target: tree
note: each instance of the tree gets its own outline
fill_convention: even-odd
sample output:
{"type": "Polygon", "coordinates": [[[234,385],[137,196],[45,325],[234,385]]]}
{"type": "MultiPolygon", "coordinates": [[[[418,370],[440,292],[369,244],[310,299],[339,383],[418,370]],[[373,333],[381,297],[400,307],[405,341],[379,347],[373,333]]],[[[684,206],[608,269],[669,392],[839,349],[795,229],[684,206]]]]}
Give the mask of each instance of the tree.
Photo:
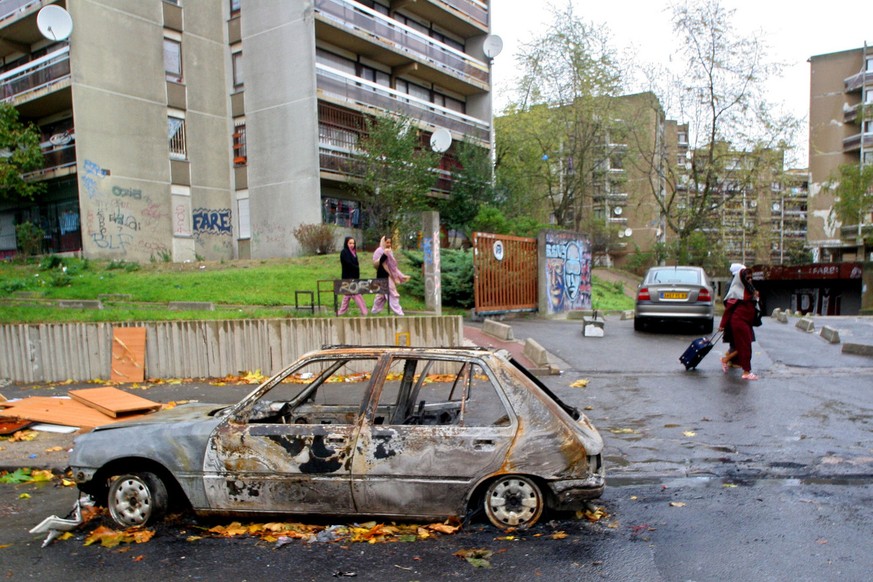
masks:
{"type": "Polygon", "coordinates": [[[44,190],[44,185],[40,182],[27,182],[21,174],[43,167],[44,160],[40,147],[40,134],[33,125],[20,123],[18,112],[13,106],[0,102],[0,199],[30,199],[44,190]]]}
{"type": "MultiPolygon", "coordinates": [[[[755,36],[743,36],[731,25],[734,11],[723,8],[717,0],[701,0],[700,2],[675,4],[673,8],[673,26],[680,44],[679,59],[685,66],[678,74],[670,75],[670,86],[659,91],[667,115],[688,124],[688,158],[681,160],[663,144],[641,144],[640,149],[650,154],[642,159],[652,175],[651,191],[669,230],[676,234],[679,253],[687,257],[690,238],[697,231],[709,231],[712,244],[716,242],[721,225],[721,209],[737,197],[755,195],[755,189],[764,183],[763,176],[773,174],[774,151],[780,161],[799,125],[798,120],[789,115],[780,115],[766,99],[764,81],[779,73],[780,65],[767,62],[765,44],[755,36]]],[[[652,141],[652,136],[641,134],[638,139],[652,141]]]]}
{"type": "Polygon", "coordinates": [[[873,209],[873,165],[845,164],[838,167],[838,175],[830,182],[836,198],[833,210],[837,218],[844,224],[858,224],[859,233],[864,221],[862,217],[873,209]]]}
{"type": "Polygon", "coordinates": [[[370,240],[378,240],[380,236],[406,232],[415,229],[416,213],[428,208],[429,200],[428,195],[437,178],[435,170],[440,156],[422,145],[419,133],[409,118],[399,116],[387,116],[376,119],[366,118],[365,133],[359,143],[362,174],[360,181],[349,185],[360,200],[366,221],[366,237],[370,240]]]}
{"type": "Polygon", "coordinates": [[[492,185],[492,166],[488,150],[467,142],[456,142],[455,151],[459,167],[453,174],[452,186],[449,197],[438,201],[441,220],[448,228],[464,232],[468,237],[471,233],[471,226],[481,207],[494,201],[494,189],[492,185]]]}
{"type": "Polygon", "coordinates": [[[605,30],[583,21],[574,14],[571,3],[565,9],[553,11],[553,23],[547,33],[523,46],[517,58],[522,72],[521,82],[511,103],[497,125],[497,171],[501,184],[510,188],[509,197],[535,203],[550,214],[557,226],[578,231],[590,230],[594,222],[593,201],[596,189],[602,184],[601,173],[613,153],[609,144],[618,142],[615,135],[621,126],[615,118],[613,97],[619,94],[621,85],[620,68],[609,45],[605,30]]]}

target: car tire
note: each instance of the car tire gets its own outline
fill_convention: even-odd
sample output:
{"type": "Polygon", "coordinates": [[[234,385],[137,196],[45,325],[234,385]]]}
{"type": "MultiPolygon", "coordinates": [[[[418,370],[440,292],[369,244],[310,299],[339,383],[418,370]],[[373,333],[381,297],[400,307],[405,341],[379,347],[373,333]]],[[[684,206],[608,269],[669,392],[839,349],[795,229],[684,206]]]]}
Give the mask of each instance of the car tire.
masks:
{"type": "Polygon", "coordinates": [[[166,486],[157,475],[147,472],[122,475],[113,480],[110,486],[107,503],[110,514],[114,522],[123,527],[142,526],[154,523],[162,517],[166,510],[168,503],[168,495],[166,486]]]}
{"type": "Polygon", "coordinates": [[[499,477],[490,483],[487,489],[483,500],[485,513],[492,524],[501,529],[515,528],[520,529],[525,529],[534,525],[542,515],[544,508],[544,498],[538,485],[530,478],[518,475],[505,475],[499,477]]]}
{"type": "Polygon", "coordinates": [[[637,331],[642,331],[646,328],[644,321],[640,318],[634,318],[634,330],[637,331]]]}

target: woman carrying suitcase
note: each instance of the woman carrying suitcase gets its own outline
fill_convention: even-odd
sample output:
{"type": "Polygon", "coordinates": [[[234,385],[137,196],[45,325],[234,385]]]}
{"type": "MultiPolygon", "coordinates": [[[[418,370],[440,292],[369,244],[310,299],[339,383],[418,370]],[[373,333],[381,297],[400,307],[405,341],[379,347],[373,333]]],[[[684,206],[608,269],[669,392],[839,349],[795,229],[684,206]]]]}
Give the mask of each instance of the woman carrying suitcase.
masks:
{"type": "Polygon", "coordinates": [[[729,365],[735,365],[743,369],[742,379],[751,381],[759,378],[751,370],[752,343],[755,339],[753,325],[759,293],[753,286],[751,271],[741,264],[732,264],[731,271],[734,275],[725,298],[725,310],[718,330],[724,330],[723,340],[730,345],[729,352],[722,360],[722,369],[726,372],[729,365]]]}

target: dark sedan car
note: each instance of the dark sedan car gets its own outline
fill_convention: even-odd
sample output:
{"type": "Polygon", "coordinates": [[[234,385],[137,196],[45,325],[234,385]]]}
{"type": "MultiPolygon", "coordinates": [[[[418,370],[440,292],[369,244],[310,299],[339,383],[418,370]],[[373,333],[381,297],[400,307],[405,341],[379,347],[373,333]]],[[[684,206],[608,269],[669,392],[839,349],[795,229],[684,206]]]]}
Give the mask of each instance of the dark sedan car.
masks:
{"type": "Polygon", "coordinates": [[[547,387],[504,353],[475,348],[338,347],[311,352],[258,387],[235,406],[185,404],[136,420],[100,427],[77,438],[69,462],[79,489],[108,507],[113,520],[125,527],[154,522],[175,502],[201,513],[242,514],[309,514],[411,518],[463,517],[480,508],[495,527],[527,527],[535,524],[545,509],[578,510],[603,492],[602,438],[583,413],[559,400],[547,387]]]}
{"type": "Polygon", "coordinates": [[[703,268],[688,266],[660,266],[650,268],[638,288],[634,316],[634,327],[637,331],[651,329],[660,324],[678,322],[698,324],[705,335],[713,331],[714,306],[713,299],[713,288],[703,268]]]}

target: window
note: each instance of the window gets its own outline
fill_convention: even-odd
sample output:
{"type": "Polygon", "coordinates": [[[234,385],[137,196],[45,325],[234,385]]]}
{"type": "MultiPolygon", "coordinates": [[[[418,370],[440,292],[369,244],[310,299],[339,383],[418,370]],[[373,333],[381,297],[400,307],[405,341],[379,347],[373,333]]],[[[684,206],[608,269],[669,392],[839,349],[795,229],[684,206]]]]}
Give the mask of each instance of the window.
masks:
{"type": "Polygon", "coordinates": [[[678,132],[677,136],[677,140],[680,145],[687,145],[688,143],[688,138],[687,133],[683,131],[684,132],[678,132]]]}
{"type": "Polygon", "coordinates": [[[360,204],[358,201],[348,200],[327,197],[323,199],[323,214],[322,219],[324,224],[335,224],[341,226],[352,228],[360,228],[361,219],[360,204]]]}
{"type": "Polygon", "coordinates": [[[167,80],[178,83],[182,82],[182,70],[181,41],[164,37],[164,49],[163,49],[165,69],[165,76],[167,80]]]}
{"type": "Polygon", "coordinates": [[[235,167],[245,166],[247,163],[246,136],[246,128],[244,120],[243,122],[236,122],[233,135],[232,134],[233,144],[233,163],[235,167]]]}
{"type": "Polygon", "coordinates": [[[171,159],[183,160],[187,159],[186,134],[185,119],[171,116],[168,119],[168,134],[169,150],[171,159]]]}
{"type": "Polygon", "coordinates": [[[232,67],[233,83],[234,89],[238,90],[242,88],[244,84],[242,50],[239,50],[232,53],[232,67]]]}
{"type": "Polygon", "coordinates": [[[238,15],[240,11],[241,5],[241,0],[230,0],[230,13],[232,17],[238,15]]]}

